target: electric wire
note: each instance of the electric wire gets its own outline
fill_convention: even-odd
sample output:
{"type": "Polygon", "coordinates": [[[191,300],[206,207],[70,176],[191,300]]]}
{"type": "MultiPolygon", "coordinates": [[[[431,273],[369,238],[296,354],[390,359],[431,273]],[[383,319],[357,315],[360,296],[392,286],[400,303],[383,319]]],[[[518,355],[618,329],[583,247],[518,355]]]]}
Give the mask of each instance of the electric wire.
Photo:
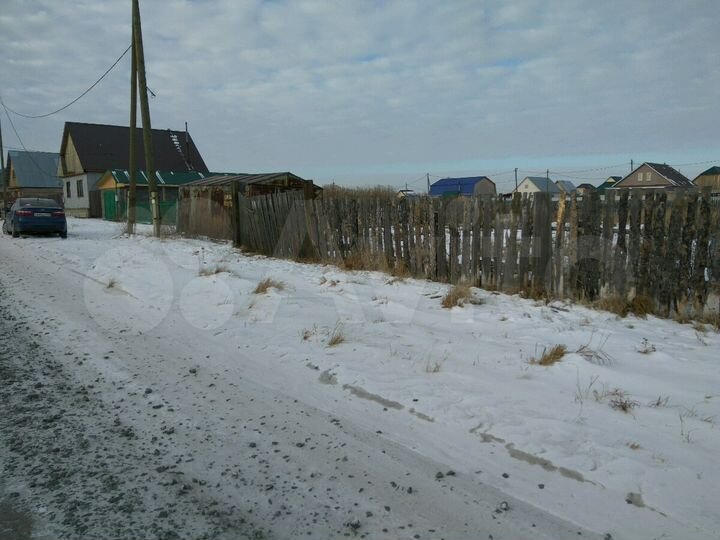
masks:
{"type": "Polygon", "coordinates": [[[24,118],[33,119],[45,118],[58,113],[70,107],[81,99],[91,91],[103,80],[131,49],[133,45],[129,45],[125,50],[109,68],[89,87],[77,97],[65,105],[51,112],[38,115],[30,115],[19,112],[7,106],[3,101],[0,95],[0,101],[7,112],[8,111],[16,115],[24,118]]]}

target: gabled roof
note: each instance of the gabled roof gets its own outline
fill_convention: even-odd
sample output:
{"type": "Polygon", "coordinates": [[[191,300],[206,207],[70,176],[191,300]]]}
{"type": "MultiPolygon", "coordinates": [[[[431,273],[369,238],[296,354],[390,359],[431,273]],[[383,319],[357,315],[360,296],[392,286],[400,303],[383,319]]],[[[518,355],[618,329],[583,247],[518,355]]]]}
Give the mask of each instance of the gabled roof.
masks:
{"type": "Polygon", "coordinates": [[[577,189],[591,190],[595,190],[596,188],[595,186],[589,183],[583,183],[579,185],[578,184],[577,189]]]}
{"type": "Polygon", "coordinates": [[[495,185],[493,181],[486,176],[476,176],[472,177],[443,178],[430,185],[430,196],[440,195],[457,194],[470,195],[474,194],[475,185],[479,182],[485,180],[495,185]]]}
{"type": "Polygon", "coordinates": [[[529,176],[523,179],[523,183],[526,180],[533,184],[539,191],[551,193],[558,193],[561,191],[554,182],[550,179],[546,177],[541,177],[529,176]]]}
{"type": "Polygon", "coordinates": [[[648,166],[665,179],[673,186],[686,187],[692,187],[694,186],[693,182],[672,167],[666,164],[653,163],[649,162],[645,162],[634,170],[621,180],[619,182],[615,183],[613,187],[618,187],[620,183],[621,183],[631,176],[639,169],[644,166],[648,166]]]}
{"type": "Polygon", "coordinates": [[[7,167],[9,172],[11,165],[14,171],[18,187],[29,188],[60,188],[61,184],[57,176],[57,170],[59,158],[59,153],[28,151],[14,151],[12,150],[8,152],[8,162],[7,167]]]}
{"type": "Polygon", "coordinates": [[[690,180],[681,173],[672,167],[666,164],[650,163],[646,163],[649,167],[653,168],[656,172],[670,181],[673,185],[680,186],[693,186],[692,181],[690,180]]]}
{"type": "Polygon", "coordinates": [[[699,178],[703,176],[709,176],[720,175],[720,166],[714,166],[704,171],[697,176],[697,178],[699,178]]]}
{"type": "Polygon", "coordinates": [[[613,186],[623,178],[619,176],[609,176],[608,179],[597,187],[597,190],[603,192],[607,189],[613,186]]]}
{"type": "MultiPolygon", "coordinates": [[[[109,169],[127,169],[129,162],[129,128],[124,126],[70,122],[66,122],[61,147],[61,152],[66,148],[67,140],[70,134],[84,172],[104,172],[109,169]]],[[[155,166],[156,170],[209,172],[191,136],[183,131],[152,129],[152,140],[155,166]]],[[[146,169],[143,142],[142,128],[136,128],[136,151],[138,168],[146,169]]]]}
{"type": "MultiPolygon", "coordinates": [[[[188,183],[206,178],[212,173],[207,174],[196,171],[183,172],[165,171],[156,171],[156,182],[158,186],[166,185],[175,186],[184,185],[188,183]]],[[[127,185],[130,183],[129,170],[114,169],[109,171],[116,183],[116,184],[127,185]]],[[[148,185],[148,178],[145,170],[139,170],[136,175],[136,185],[143,186],[148,185]]]]}
{"type": "Polygon", "coordinates": [[[555,182],[557,183],[556,184],[559,188],[567,193],[575,192],[576,188],[576,187],[571,181],[567,180],[559,180],[555,182]]]}

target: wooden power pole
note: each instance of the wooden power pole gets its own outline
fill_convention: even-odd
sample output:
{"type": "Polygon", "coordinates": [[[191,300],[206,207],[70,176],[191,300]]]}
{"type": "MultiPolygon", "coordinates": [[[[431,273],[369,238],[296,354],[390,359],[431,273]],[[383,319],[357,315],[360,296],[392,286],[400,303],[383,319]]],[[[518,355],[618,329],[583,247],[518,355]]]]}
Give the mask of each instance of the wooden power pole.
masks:
{"type": "MultiPolygon", "coordinates": [[[[129,150],[129,186],[127,204],[127,234],[134,234],[136,221],[136,185],[137,169],[136,146],[137,110],[137,58],[136,54],[134,25],[133,23],[132,38],[131,65],[131,90],[130,113],[129,150]]],[[[133,11],[133,21],[134,19],[134,9],[133,11]]]]}
{"type": "Polygon", "coordinates": [[[3,206],[0,208],[0,212],[4,217],[5,213],[5,209],[8,205],[8,180],[5,169],[4,150],[2,142],[2,129],[0,123],[0,162],[1,166],[0,173],[0,178],[3,184],[3,206]]]}
{"type": "Polygon", "coordinates": [[[133,0],[133,29],[135,49],[135,55],[137,62],[137,69],[143,130],[143,135],[146,169],[149,192],[150,207],[152,218],[154,236],[160,236],[160,226],[159,203],[157,195],[157,187],[155,175],[154,159],[152,143],[152,131],[149,107],[142,35],[139,5],[139,0],[133,0]]]}

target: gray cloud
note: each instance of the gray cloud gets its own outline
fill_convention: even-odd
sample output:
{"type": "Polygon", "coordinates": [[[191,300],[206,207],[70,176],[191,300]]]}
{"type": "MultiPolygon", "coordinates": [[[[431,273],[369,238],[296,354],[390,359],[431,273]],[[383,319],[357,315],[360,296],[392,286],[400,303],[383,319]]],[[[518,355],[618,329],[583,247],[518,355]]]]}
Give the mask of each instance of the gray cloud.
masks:
{"type": "MultiPolygon", "coordinates": [[[[461,171],[470,163],[522,166],[541,159],[551,167],[590,156],[607,156],[611,164],[621,156],[668,156],[668,162],[720,157],[717,136],[720,41],[713,37],[720,7],[714,0],[683,2],[567,2],[562,0],[501,2],[329,2],[311,1],[243,2],[228,0],[141,2],[149,84],[158,95],[151,102],[154,127],[181,128],[186,120],[211,169],[236,171],[291,170],[307,176],[350,181],[396,179],[430,169],[439,173],[461,171]]],[[[124,49],[130,40],[130,2],[6,0],[0,19],[0,68],[3,98],[12,108],[29,113],[47,112],[82,92],[124,49]]],[[[128,124],[129,64],[127,57],[94,91],[72,108],[48,120],[14,120],[28,147],[51,150],[59,148],[62,123],[67,120],[128,124]]],[[[8,131],[4,121],[6,144],[17,145],[8,131]]]]}

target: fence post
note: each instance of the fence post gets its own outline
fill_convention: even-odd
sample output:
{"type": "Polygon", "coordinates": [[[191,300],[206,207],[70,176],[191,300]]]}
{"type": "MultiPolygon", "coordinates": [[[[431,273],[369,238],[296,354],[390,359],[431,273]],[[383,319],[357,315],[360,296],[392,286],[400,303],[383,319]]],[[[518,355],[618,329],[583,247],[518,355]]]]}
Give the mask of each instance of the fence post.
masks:
{"type": "Polygon", "coordinates": [[[231,213],[231,220],[233,235],[233,246],[238,247],[241,243],[241,228],[239,196],[239,186],[237,182],[231,182],[231,205],[230,209],[231,213]]]}

